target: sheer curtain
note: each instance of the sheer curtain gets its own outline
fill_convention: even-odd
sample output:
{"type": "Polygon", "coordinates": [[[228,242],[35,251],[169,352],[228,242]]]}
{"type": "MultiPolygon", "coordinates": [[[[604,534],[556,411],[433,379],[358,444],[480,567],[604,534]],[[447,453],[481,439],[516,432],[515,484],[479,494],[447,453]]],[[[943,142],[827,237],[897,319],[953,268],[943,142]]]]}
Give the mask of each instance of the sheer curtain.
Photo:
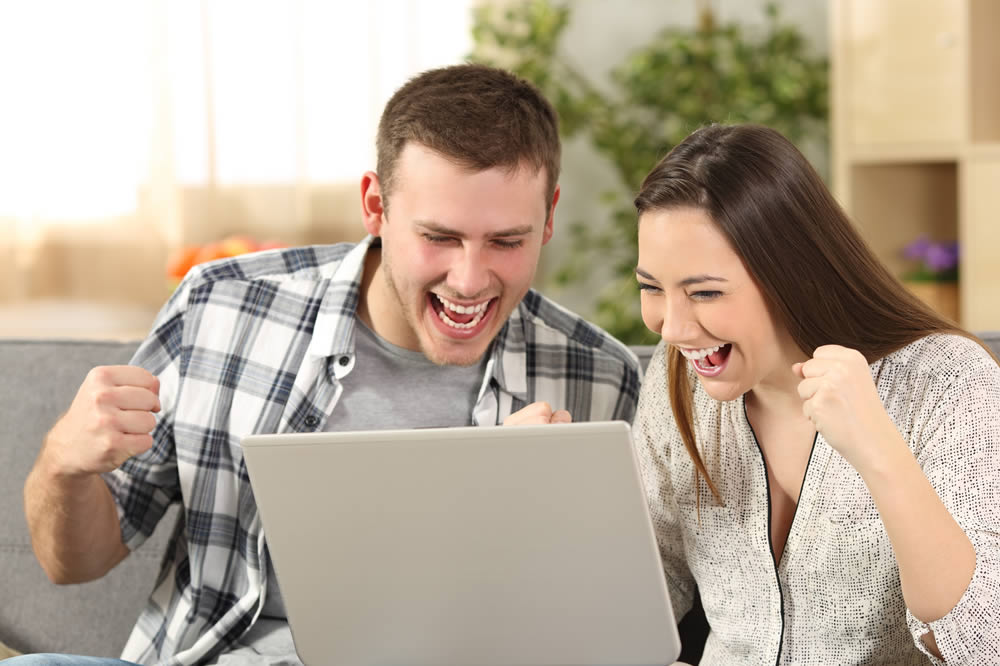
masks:
{"type": "Polygon", "coordinates": [[[361,237],[356,184],[362,171],[374,167],[374,134],[379,114],[389,95],[416,71],[460,61],[469,49],[469,0],[248,0],[34,0],[30,2],[0,0],[0,287],[0,302],[50,298],[134,302],[156,307],[167,293],[163,268],[169,251],[183,244],[204,243],[236,232],[287,243],[330,242],[361,237]]]}

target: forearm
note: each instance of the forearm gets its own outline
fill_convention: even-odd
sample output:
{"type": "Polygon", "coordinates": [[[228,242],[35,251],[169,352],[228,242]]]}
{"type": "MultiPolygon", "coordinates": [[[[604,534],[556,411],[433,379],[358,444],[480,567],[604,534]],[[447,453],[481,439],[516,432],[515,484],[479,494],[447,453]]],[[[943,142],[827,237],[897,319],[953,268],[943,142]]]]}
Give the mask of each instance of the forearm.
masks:
{"type": "Polygon", "coordinates": [[[946,615],[959,601],[968,587],[976,568],[976,554],[972,543],[940,499],[901,437],[895,432],[899,445],[891,447],[892,453],[862,473],[888,533],[898,563],[904,599],[911,613],[922,622],[929,623],[946,615]]]}
{"type": "Polygon", "coordinates": [[[98,474],[75,477],[61,476],[52,470],[43,451],[27,479],[24,488],[25,512],[36,556],[49,578],[55,583],[75,583],[84,582],[101,577],[125,557],[129,552],[122,542],[116,506],[109,489],[98,474]]]}

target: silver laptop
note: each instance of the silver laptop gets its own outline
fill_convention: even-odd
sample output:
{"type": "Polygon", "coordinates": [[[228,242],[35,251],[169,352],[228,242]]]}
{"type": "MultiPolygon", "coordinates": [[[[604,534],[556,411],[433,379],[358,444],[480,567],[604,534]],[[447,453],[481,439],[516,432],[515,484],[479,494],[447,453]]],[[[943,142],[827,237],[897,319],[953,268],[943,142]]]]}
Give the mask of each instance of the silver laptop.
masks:
{"type": "Polygon", "coordinates": [[[250,436],[243,439],[244,454],[298,654],[305,664],[340,666],[517,666],[664,665],[674,662],[681,648],[627,425],[623,421],[539,426],[448,428],[250,436]]]}

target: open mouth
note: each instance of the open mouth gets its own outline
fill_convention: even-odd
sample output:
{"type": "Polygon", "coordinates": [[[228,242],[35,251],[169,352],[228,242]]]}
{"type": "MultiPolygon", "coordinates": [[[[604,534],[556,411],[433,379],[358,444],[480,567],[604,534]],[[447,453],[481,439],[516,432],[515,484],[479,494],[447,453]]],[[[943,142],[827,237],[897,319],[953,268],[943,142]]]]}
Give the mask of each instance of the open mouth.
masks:
{"type": "Polygon", "coordinates": [[[705,349],[680,349],[683,356],[688,359],[699,374],[705,376],[715,376],[721,373],[727,364],[732,348],[731,342],[705,349]]]}
{"type": "Polygon", "coordinates": [[[449,300],[437,294],[429,293],[428,299],[435,316],[442,324],[453,332],[466,334],[476,332],[478,327],[487,319],[492,312],[498,299],[493,298],[475,303],[461,303],[449,300]]]}

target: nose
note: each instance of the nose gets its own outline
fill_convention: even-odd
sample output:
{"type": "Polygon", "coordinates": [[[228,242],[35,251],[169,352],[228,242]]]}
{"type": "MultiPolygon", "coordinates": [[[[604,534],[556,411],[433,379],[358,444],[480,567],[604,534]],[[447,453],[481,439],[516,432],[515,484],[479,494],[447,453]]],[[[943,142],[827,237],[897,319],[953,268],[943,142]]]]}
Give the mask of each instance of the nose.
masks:
{"type": "Polygon", "coordinates": [[[470,300],[486,291],[490,285],[490,270],[479,247],[465,243],[450,269],[447,283],[449,287],[457,295],[470,300]]]}
{"type": "Polygon", "coordinates": [[[693,315],[690,303],[684,293],[674,295],[666,296],[663,300],[662,320],[660,324],[660,335],[667,342],[673,344],[682,344],[697,339],[699,328],[693,315]]]}

